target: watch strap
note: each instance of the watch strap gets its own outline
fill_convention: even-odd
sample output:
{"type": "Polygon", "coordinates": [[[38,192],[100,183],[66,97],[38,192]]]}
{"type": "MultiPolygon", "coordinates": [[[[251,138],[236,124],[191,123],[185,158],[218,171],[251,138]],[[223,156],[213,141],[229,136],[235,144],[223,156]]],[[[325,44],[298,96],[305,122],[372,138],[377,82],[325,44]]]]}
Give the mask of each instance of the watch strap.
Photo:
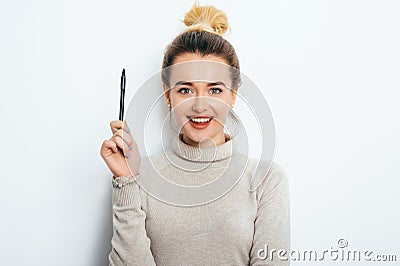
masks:
{"type": "Polygon", "coordinates": [[[116,187],[121,188],[131,183],[136,181],[136,178],[133,176],[128,177],[126,176],[120,176],[113,178],[112,179],[112,183],[113,187],[116,187]]]}

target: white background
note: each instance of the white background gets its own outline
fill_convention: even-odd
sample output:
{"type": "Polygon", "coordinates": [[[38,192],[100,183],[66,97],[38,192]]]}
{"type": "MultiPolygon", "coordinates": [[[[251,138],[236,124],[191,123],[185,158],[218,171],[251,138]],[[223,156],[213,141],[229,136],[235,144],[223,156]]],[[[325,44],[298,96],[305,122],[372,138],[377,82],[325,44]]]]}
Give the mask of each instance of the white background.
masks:
{"type": "MultiPolygon", "coordinates": [[[[2,202],[0,256],[2,265],[107,265],[112,231],[110,173],[99,154],[102,141],[111,136],[108,122],[118,118],[119,94],[119,78],[122,67],[127,69],[127,103],[141,83],[160,69],[163,52],[166,46],[184,27],[180,20],[195,1],[2,1],[0,9],[1,40],[0,44],[1,180],[0,193],[2,202]]],[[[346,238],[351,249],[368,249],[381,254],[396,254],[400,261],[398,240],[400,236],[398,198],[400,171],[399,156],[400,142],[399,107],[400,71],[400,3],[394,0],[280,1],[215,1],[200,2],[213,4],[227,13],[233,31],[226,37],[237,50],[243,72],[259,85],[269,104],[275,119],[277,139],[276,161],[285,169],[290,181],[292,249],[321,249],[337,246],[337,239],[346,238]]],[[[292,265],[309,265],[309,262],[296,262],[292,265]]],[[[351,265],[342,261],[331,265],[351,265]]],[[[319,264],[328,265],[328,260],[319,264]]]]}

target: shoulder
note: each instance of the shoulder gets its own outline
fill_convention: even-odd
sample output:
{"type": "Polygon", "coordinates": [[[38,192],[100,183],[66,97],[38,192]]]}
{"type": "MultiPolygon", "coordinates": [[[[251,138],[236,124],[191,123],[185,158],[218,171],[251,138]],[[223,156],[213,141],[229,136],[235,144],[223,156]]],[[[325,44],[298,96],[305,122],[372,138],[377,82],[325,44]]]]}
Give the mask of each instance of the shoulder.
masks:
{"type": "Polygon", "coordinates": [[[258,198],[263,194],[270,194],[276,192],[283,193],[287,193],[289,185],[288,180],[287,174],[282,165],[276,162],[272,161],[268,161],[260,160],[253,158],[249,158],[248,165],[248,170],[247,170],[251,177],[251,181],[250,186],[251,190],[256,192],[258,198]]]}

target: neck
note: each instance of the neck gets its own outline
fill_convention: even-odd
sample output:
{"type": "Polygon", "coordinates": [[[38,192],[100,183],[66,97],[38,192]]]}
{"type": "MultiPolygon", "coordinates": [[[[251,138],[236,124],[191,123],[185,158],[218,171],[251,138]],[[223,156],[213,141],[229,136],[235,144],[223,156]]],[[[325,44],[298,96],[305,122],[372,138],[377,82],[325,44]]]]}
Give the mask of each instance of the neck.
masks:
{"type": "MultiPolygon", "coordinates": [[[[232,155],[235,149],[234,138],[225,134],[226,142],[219,145],[213,145],[206,147],[198,147],[190,145],[184,142],[182,133],[175,136],[172,141],[171,146],[172,153],[178,156],[174,157],[175,156],[169,156],[169,159],[173,161],[175,165],[179,165],[182,163],[186,164],[192,162],[200,163],[199,167],[207,167],[203,163],[213,162],[225,159],[232,155]]],[[[192,169],[185,166],[184,169],[192,169]]],[[[193,166],[186,166],[188,167],[194,167],[193,166]]]]}

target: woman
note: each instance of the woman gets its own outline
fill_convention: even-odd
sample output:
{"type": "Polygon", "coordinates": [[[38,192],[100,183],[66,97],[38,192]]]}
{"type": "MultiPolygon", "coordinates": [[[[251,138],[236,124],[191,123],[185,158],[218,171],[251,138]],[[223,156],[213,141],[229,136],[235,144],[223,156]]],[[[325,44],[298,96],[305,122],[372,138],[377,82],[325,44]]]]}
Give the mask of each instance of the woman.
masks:
{"type": "MultiPolygon", "coordinates": [[[[109,140],[105,140],[101,148],[101,155],[113,174],[113,225],[112,250],[109,255],[109,265],[289,265],[288,254],[290,250],[290,230],[288,182],[281,168],[275,162],[261,183],[253,193],[248,190],[255,164],[250,162],[238,183],[226,194],[214,201],[189,208],[171,205],[152,197],[141,188],[135,178],[140,177],[144,179],[151,178],[150,163],[144,164],[127,123],[117,120],[110,123],[113,135],[109,140]]],[[[232,144],[235,138],[225,133],[223,124],[230,108],[233,107],[240,78],[237,74],[231,76],[230,87],[210,82],[181,82],[171,85],[171,72],[163,72],[163,82],[166,104],[171,111],[180,128],[180,132],[171,148],[168,161],[164,155],[153,156],[159,171],[167,176],[174,182],[184,185],[201,185],[214,180],[222,173],[235,154],[232,144]],[[171,160],[185,162],[188,167],[197,169],[199,164],[207,163],[208,167],[195,172],[177,168],[175,164],[171,164],[171,160]]],[[[211,6],[201,6],[197,4],[185,15],[184,24],[189,27],[172,41],[166,50],[162,66],[164,70],[181,64],[201,60],[225,65],[239,70],[239,62],[233,46],[221,36],[228,30],[227,18],[223,12],[211,6]]]]}

